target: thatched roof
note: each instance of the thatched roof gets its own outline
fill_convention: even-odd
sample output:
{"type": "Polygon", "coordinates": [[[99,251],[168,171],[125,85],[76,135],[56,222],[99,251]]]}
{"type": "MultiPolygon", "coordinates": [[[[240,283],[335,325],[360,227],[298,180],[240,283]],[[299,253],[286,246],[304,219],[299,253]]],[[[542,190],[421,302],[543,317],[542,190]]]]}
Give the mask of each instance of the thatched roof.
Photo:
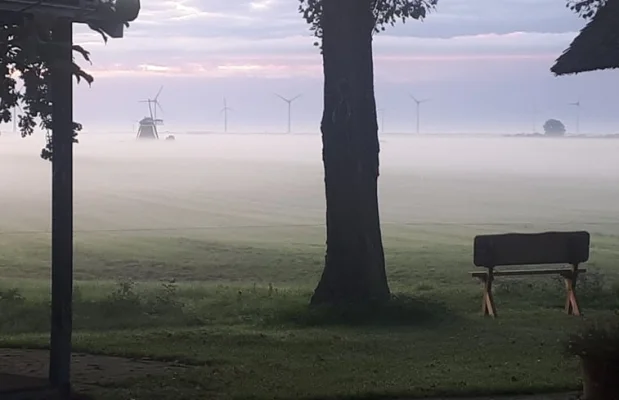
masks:
{"type": "Polygon", "coordinates": [[[598,70],[619,68],[619,0],[607,0],[606,4],[601,7],[592,19],[572,42],[570,46],[556,61],[551,71],[557,75],[573,74],[598,70]]]}

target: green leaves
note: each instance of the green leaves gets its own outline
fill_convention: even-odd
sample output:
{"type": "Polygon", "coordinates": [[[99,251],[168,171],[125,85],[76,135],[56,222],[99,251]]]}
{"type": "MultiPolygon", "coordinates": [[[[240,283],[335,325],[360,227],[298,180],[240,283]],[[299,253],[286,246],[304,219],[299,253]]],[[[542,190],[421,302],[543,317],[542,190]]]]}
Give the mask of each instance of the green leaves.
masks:
{"type": "MultiPolygon", "coordinates": [[[[55,56],[59,47],[67,44],[52,42],[51,31],[55,21],[47,19],[36,19],[26,15],[10,14],[0,26],[0,69],[4,76],[0,88],[0,121],[9,123],[13,117],[13,108],[20,106],[20,114],[18,123],[19,131],[23,137],[31,135],[38,122],[41,129],[51,132],[52,124],[52,110],[51,97],[49,91],[51,81],[50,69],[57,67],[66,68],[76,78],[78,83],[84,80],[90,85],[94,80],[93,76],[86,72],[73,60],[65,65],[58,65],[55,56]],[[23,85],[17,85],[19,80],[23,85]]],[[[41,154],[44,159],[51,159],[53,151],[49,133],[47,143],[41,154]]],[[[70,48],[76,53],[81,55],[86,61],[90,62],[90,53],[78,45],[74,45],[70,48]]],[[[76,134],[83,128],[79,123],[73,123],[73,141],[77,143],[76,134]]]]}
{"type": "MultiPolygon", "coordinates": [[[[369,5],[372,7],[376,22],[374,28],[375,33],[385,30],[387,25],[393,26],[397,21],[405,22],[409,19],[421,20],[425,18],[427,14],[436,7],[438,0],[372,0],[369,5]]],[[[322,14],[322,0],[300,0],[299,11],[310,26],[310,29],[318,39],[322,37],[322,31],[320,23],[320,19],[322,14]]],[[[360,6],[368,3],[360,2],[360,6]]],[[[319,46],[318,41],[314,45],[319,46]]]]}

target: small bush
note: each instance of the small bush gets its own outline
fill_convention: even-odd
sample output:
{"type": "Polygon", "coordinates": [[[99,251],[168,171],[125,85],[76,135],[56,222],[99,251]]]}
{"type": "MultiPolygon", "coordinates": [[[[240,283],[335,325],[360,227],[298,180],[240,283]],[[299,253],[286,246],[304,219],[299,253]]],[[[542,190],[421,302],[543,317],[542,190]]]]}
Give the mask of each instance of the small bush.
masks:
{"type": "Polygon", "coordinates": [[[157,314],[161,314],[172,311],[182,312],[183,304],[179,299],[178,290],[178,286],[174,279],[167,281],[163,281],[152,297],[146,300],[145,305],[150,315],[157,314]]]}
{"type": "Polygon", "coordinates": [[[108,296],[108,300],[115,302],[137,303],[141,302],[139,296],[135,291],[136,284],[132,279],[128,278],[128,279],[119,280],[117,283],[117,288],[108,296]]]}
{"type": "Polygon", "coordinates": [[[0,302],[15,304],[22,304],[26,301],[20,290],[16,288],[10,288],[8,289],[0,290],[0,302]]]}
{"type": "Polygon", "coordinates": [[[104,316],[108,317],[125,314],[126,315],[139,313],[141,308],[141,300],[139,295],[135,290],[135,282],[130,279],[124,279],[117,282],[117,288],[102,301],[87,301],[86,304],[92,303],[92,305],[100,309],[104,316]]]}

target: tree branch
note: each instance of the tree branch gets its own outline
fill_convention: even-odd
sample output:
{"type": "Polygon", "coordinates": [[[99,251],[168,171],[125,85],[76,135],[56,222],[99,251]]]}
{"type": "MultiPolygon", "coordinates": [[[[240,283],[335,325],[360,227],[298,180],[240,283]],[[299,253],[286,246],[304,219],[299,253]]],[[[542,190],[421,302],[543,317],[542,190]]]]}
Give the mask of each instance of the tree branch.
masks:
{"type": "MultiPolygon", "coordinates": [[[[54,154],[51,141],[52,115],[51,97],[49,90],[51,81],[50,70],[52,66],[57,67],[56,55],[59,46],[67,46],[63,43],[56,43],[52,40],[51,31],[56,22],[54,18],[34,16],[25,12],[6,12],[0,14],[0,69],[4,76],[0,85],[0,122],[12,122],[14,108],[20,106],[22,113],[19,117],[18,126],[22,137],[32,135],[37,124],[43,130],[48,132],[46,145],[41,154],[42,158],[50,160],[54,154]],[[18,89],[18,80],[22,82],[21,89],[18,89]]],[[[74,60],[61,67],[69,69],[79,84],[83,78],[90,86],[94,80],[93,76],[85,72],[74,60]]],[[[90,53],[79,45],[72,45],[72,50],[91,64],[90,53]]],[[[77,143],[77,134],[82,128],[81,124],[73,122],[73,142],[77,143]]],[[[100,7],[110,7],[109,13],[115,13],[113,2],[105,2],[100,7]]],[[[106,41],[107,35],[94,24],[91,28],[100,33],[106,41]]]]}

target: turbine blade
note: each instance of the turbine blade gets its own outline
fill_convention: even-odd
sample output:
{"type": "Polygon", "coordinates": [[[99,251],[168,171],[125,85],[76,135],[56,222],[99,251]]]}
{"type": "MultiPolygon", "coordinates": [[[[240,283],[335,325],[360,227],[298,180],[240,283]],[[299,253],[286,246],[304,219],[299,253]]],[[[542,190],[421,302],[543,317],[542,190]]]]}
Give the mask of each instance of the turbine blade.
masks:
{"type": "Polygon", "coordinates": [[[275,95],[281,99],[286,102],[289,102],[289,99],[287,99],[280,95],[276,93],[273,94],[275,95]]]}
{"type": "Polygon", "coordinates": [[[161,86],[154,99],[156,101],[161,93],[163,88],[163,86],[161,86]]]}
{"type": "Polygon", "coordinates": [[[418,103],[419,102],[417,98],[411,94],[409,92],[409,95],[411,98],[412,99],[416,102],[418,103]]]}
{"type": "Polygon", "coordinates": [[[289,100],[289,102],[292,102],[296,100],[297,99],[302,96],[302,94],[298,94],[298,95],[289,100]]]}

